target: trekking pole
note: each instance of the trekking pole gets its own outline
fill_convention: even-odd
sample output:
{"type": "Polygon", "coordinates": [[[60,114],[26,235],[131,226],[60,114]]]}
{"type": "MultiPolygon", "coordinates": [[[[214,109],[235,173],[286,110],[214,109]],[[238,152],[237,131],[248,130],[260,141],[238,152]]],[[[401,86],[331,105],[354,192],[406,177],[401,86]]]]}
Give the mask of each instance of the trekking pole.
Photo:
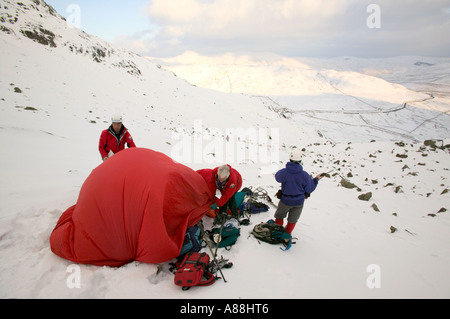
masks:
{"type": "Polygon", "coordinates": [[[220,240],[221,242],[222,233],[227,217],[226,213],[222,213],[224,214],[219,215],[223,217],[223,221],[222,221],[219,233],[219,237],[217,243],[216,242],[216,247],[214,256],[218,255],[217,254],[217,253],[219,246],[220,240]]]}
{"type": "Polygon", "coordinates": [[[210,251],[213,256],[214,263],[216,264],[219,271],[225,283],[227,283],[227,282],[223,274],[215,255],[214,254],[208,239],[206,236],[206,232],[204,235],[204,239],[210,251]]]}

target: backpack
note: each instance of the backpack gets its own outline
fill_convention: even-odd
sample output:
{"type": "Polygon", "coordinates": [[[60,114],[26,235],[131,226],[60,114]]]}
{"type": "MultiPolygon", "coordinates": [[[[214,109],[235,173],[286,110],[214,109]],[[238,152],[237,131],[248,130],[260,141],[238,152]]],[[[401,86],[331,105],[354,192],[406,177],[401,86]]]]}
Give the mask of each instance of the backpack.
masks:
{"type": "Polygon", "coordinates": [[[253,195],[252,186],[248,186],[250,187],[246,187],[241,190],[241,192],[242,192],[247,196],[251,196],[253,195]]]}
{"type": "Polygon", "coordinates": [[[266,212],[269,210],[269,206],[261,202],[251,199],[249,199],[245,204],[245,202],[240,205],[239,210],[243,211],[247,211],[252,214],[256,214],[264,212],[266,212]]]}
{"type": "Polygon", "coordinates": [[[241,205],[245,198],[246,194],[246,193],[242,191],[240,192],[236,192],[234,196],[236,202],[236,206],[239,207],[241,205]]]}
{"type": "Polygon", "coordinates": [[[199,222],[199,223],[187,229],[185,237],[184,242],[179,255],[178,258],[181,259],[188,253],[191,252],[198,252],[201,250],[202,246],[203,239],[204,233],[204,229],[202,221],[199,222]]]}
{"type": "MultiPolygon", "coordinates": [[[[231,225],[227,226],[223,226],[222,231],[221,239],[218,245],[219,248],[222,248],[231,249],[231,246],[235,244],[237,240],[240,235],[240,228],[231,225]]],[[[210,235],[211,239],[215,242],[214,237],[218,237],[217,236],[220,232],[220,228],[213,228],[211,231],[210,235]]]]}
{"type": "Polygon", "coordinates": [[[184,291],[189,289],[195,286],[209,286],[215,283],[216,280],[214,276],[209,270],[209,266],[210,256],[206,253],[188,252],[181,263],[177,267],[175,274],[174,282],[176,286],[181,286],[184,291]]]}
{"type": "Polygon", "coordinates": [[[292,235],[288,234],[283,226],[277,224],[272,220],[255,226],[252,233],[256,238],[267,243],[275,245],[280,243],[284,245],[286,249],[283,250],[289,250],[292,244],[292,235]]]}

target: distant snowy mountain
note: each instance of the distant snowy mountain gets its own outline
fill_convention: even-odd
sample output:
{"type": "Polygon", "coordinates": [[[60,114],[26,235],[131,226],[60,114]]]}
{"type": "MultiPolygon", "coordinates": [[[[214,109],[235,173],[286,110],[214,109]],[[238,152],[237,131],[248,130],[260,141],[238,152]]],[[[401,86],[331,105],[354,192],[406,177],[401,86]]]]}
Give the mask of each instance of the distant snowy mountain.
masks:
{"type": "Polygon", "coordinates": [[[403,101],[426,98],[428,96],[413,92],[399,85],[394,85],[381,79],[353,71],[344,70],[336,71],[331,65],[327,68],[319,67],[312,67],[304,63],[299,59],[283,57],[271,54],[262,55],[238,56],[228,55],[216,57],[204,57],[192,52],[188,52],[180,56],[163,60],[165,67],[173,71],[179,76],[198,86],[212,88],[227,92],[244,93],[256,95],[279,96],[289,96],[331,94],[343,92],[356,95],[361,98],[376,99],[388,102],[399,103],[403,101]]]}
{"type": "Polygon", "coordinates": [[[350,141],[361,142],[375,140],[393,140],[402,139],[417,141],[429,138],[445,137],[449,135],[450,115],[450,59],[426,58],[426,63],[418,57],[406,57],[387,59],[361,59],[348,57],[332,59],[288,58],[270,54],[236,55],[228,54],[223,56],[211,57],[201,56],[193,52],[188,52],[176,58],[153,60],[192,84],[225,92],[244,93],[253,96],[265,96],[268,104],[283,110],[302,126],[317,127],[324,134],[339,142],[350,141]]]}
{"type": "MultiPolygon", "coordinates": [[[[415,82],[427,88],[424,92],[404,83],[387,60],[382,77],[362,70],[366,61],[361,61],[361,70],[347,60],[334,67],[314,64],[323,63],[265,55],[259,58],[226,56],[200,62],[209,67],[199,68],[197,54],[186,55],[178,70],[205,70],[210,80],[226,92],[195,86],[165,68],[180,62],[151,61],[68,26],[65,20],[42,0],[0,0],[0,198],[0,298],[175,298],[179,299],[244,298],[258,299],[327,298],[450,298],[449,243],[450,175],[449,170],[450,142],[445,72],[439,70],[440,60],[414,59],[415,67],[430,70],[441,77],[420,78],[414,72],[415,82]],[[120,268],[75,265],[54,255],[49,248],[49,236],[63,212],[76,203],[82,185],[94,168],[101,164],[98,143],[101,131],[107,128],[113,113],[121,113],[137,145],[162,152],[194,169],[217,166],[226,162],[241,172],[245,186],[263,187],[271,196],[280,188],[272,173],[283,167],[294,147],[303,151],[303,167],[310,175],[332,171],[308,200],[294,234],[298,243],[285,253],[275,246],[258,242],[250,233],[254,226],[273,217],[274,207],[267,213],[251,216],[250,226],[241,226],[241,235],[230,251],[220,249],[218,253],[233,262],[233,268],[224,270],[227,282],[220,280],[212,286],[183,291],[174,285],[168,262],[159,266],[133,262],[120,268]],[[440,95],[423,102],[410,101],[430,98],[428,87],[440,84],[440,95]],[[74,287],[68,284],[73,269],[79,269],[80,287],[74,287]],[[263,89],[239,94],[237,88],[253,89],[263,89]]],[[[212,221],[205,216],[205,226],[212,227],[212,221]]]]}

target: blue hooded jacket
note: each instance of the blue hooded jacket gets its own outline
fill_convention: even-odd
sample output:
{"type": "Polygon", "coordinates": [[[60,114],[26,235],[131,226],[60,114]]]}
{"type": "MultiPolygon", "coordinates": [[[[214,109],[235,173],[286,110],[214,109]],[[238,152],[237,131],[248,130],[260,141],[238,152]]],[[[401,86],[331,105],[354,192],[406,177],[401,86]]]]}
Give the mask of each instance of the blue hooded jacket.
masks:
{"type": "Polygon", "coordinates": [[[281,201],[285,204],[289,206],[299,206],[303,205],[305,198],[305,193],[311,193],[315,190],[319,180],[316,178],[312,179],[308,173],[304,171],[302,166],[298,163],[292,162],[288,162],[285,169],[282,169],[276,173],[275,178],[277,182],[282,183],[282,191],[283,195],[281,201]]]}

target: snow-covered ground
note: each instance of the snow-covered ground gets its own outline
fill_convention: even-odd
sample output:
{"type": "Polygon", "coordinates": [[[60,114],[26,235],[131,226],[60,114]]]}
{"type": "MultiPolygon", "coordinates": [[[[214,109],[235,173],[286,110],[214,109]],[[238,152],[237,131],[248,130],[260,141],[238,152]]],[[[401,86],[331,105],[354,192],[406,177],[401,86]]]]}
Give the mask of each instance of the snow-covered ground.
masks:
{"type": "MultiPolygon", "coordinates": [[[[20,2],[2,0],[0,11],[0,148],[0,298],[358,298],[450,298],[450,198],[449,145],[448,59],[410,59],[442,66],[418,65],[434,72],[398,71],[393,60],[363,60],[357,59],[307,60],[270,58],[251,65],[249,57],[242,68],[229,68],[228,75],[236,74],[236,80],[226,82],[222,88],[194,83],[187,77],[164,70],[163,62],[152,62],[67,26],[66,22],[42,1],[24,0],[20,2]],[[97,148],[101,130],[108,128],[111,114],[124,113],[125,122],[138,146],[154,149],[173,157],[194,169],[218,166],[226,161],[241,172],[245,186],[263,187],[272,195],[279,189],[272,173],[284,165],[293,146],[303,149],[305,170],[313,174],[333,170],[307,202],[300,222],[293,235],[299,239],[290,251],[284,252],[277,247],[259,243],[250,233],[255,225],[272,217],[275,210],[251,217],[251,226],[242,226],[239,241],[230,251],[220,250],[219,254],[233,262],[234,268],[223,270],[227,283],[220,280],[212,286],[184,291],[174,285],[168,262],[157,275],[157,266],[134,262],[120,268],[80,265],[76,268],[50,251],[48,239],[62,212],[75,203],[84,180],[101,161],[97,148]],[[74,268],[80,271],[81,288],[70,288],[74,268]],[[432,85],[440,87],[433,100],[410,102],[429,99],[432,85]],[[413,75],[414,81],[402,80],[401,72],[413,75]],[[358,195],[372,193],[370,201],[359,200],[358,195]],[[346,189],[343,179],[353,183],[358,188],[346,189]],[[444,139],[428,146],[424,139],[444,139]],[[244,148],[226,148],[232,142],[244,148]],[[250,91],[237,90],[246,86],[250,91]]],[[[231,54],[229,60],[219,57],[216,64],[231,65],[235,59],[231,54]]],[[[205,225],[212,225],[206,216],[205,225]]]]}

